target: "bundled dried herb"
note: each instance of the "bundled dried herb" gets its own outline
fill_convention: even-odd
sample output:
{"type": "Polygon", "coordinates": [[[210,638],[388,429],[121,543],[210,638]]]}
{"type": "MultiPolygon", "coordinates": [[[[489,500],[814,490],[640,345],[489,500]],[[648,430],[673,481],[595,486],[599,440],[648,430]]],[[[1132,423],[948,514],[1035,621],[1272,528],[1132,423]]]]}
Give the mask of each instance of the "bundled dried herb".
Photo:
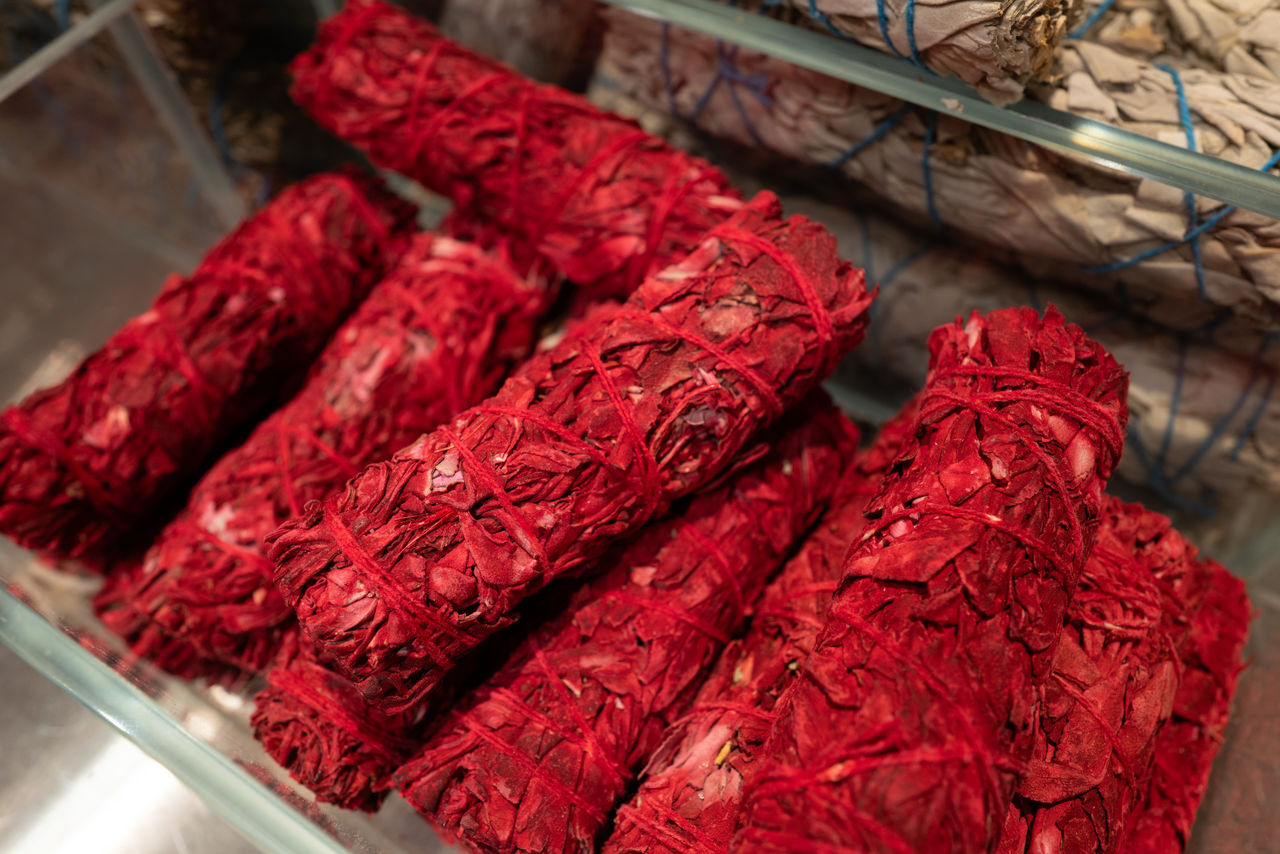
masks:
{"type": "Polygon", "coordinates": [[[727,851],[738,822],[742,793],[771,727],[775,703],[814,644],[841,573],[848,547],[865,525],[863,512],[909,431],[914,428],[916,405],[914,401],[883,427],[873,446],[844,473],[820,525],[764,593],[747,636],[730,644],[698,694],[691,710],[668,727],[658,747],[649,756],[643,782],[632,800],[618,810],[614,831],[602,849],[606,852],[645,852],[649,854],[727,851]]]}
{"type": "Polygon", "coordinates": [[[824,395],[816,394],[782,424],[769,456],[716,490],[695,499],[685,512],[645,529],[637,540],[601,561],[608,573],[578,591],[565,612],[534,633],[509,662],[449,716],[438,735],[394,776],[405,798],[437,827],[478,850],[560,852],[592,850],[596,836],[642,760],[689,702],[717,654],[743,621],[770,574],[832,496],[837,479],[856,449],[856,432],[824,395]]]}
{"type": "Polygon", "coordinates": [[[268,687],[257,694],[251,722],[255,737],[269,754],[299,782],[316,794],[317,800],[372,813],[385,797],[378,787],[383,777],[405,760],[420,743],[411,736],[422,718],[422,710],[388,717],[367,706],[352,684],[328,668],[311,645],[295,632],[288,634],[267,676],[268,687]]]}
{"type": "Polygon", "coordinates": [[[367,696],[390,712],[417,705],[461,655],[512,620],[512,610],[528,594],[595,559],[612,543],[664,512],[671,502],[707,484],[733,464],[755,432],[803,397],[863,335],[869,298],[861,273],[838,259],[833,239],[820,226],[798,217],[779,222],[777,199],[766,192],[710,235],[683,261],[648,279],[611,321],[546,353],[544,377],[510,379],[495,398],[470,410],[385,463],[369,467],[341,494],[309,509],[271,536],[277,583],[308,633],[367,696]]]}
{"type": "Polygon", "coordinates": [[[1030,309],[1006,309],[941,327],[930,338],[931,365],[917,425],[867,512],[870,526],[851,552],[816,647],[778,704],[778,716],[745,803],[746,829],[734,841],[741,850],[807,850],[837,844],[863,851],[988,851],[997,841],[1019,772],[1033,748],[1036,689],[1049,677],[1055,643],[1098,522],[1104,482],[1122,451],[1126,377],[1114,360],[1052,308],[1043,318],[1030,309]]]}
{"type": "MultiPolygon", "coordinates": [[[[382,460],[494,390],[516,362],[529,354],[552,291],[539,277],[519,278],[502,258],[446,237],[423,233],[409,245],[401,261],[334,336],[299,393],[256,428],[246,442],[220,459],[194,488],[185,509],[161,533],[136,572],[110,592],[125,622],[155,622],[169,635],[187,640],[201,656],[253,671],[264,669],[275,653],[293,614],[274,587],[272,565],[261,549],[264,537],[312,501],[324,498],[370,462],[382,460]]],[[[150,656],[156,632],[128,633],[135,652],[150,656]]],[[[99,610],[109,627],[117,628],[110,609],[99,610]]]]}
{"type": "MultiPolygon", "coordinates": [[[[369,704],[350,682],[323,665],[312,645],[303,641],[304,650],[286,642],[268,674],[268,686],[255,697],[256,712],[252,720],[255,736],[268,752],[300,782],[310,787],[318,800],[373,812],[387,793],[376,785],[410,757],[411,748],[419,747],[425,735],[421,722],[432,718],[425,706],[394,715],[385,715],[369,704]]],[[[598,304],[585,318],[569,323],[563,334],[566,339],[582,335],[617,310],[615,303],[598,304]]],[[[537,355],[526,360],[518,369],[519,376],[531,379],[544,375],[546,357],[537,355]]],[[[448,693],[437,690],[430,707],[442,708],[448,693]]],[[[491,643],[478,656],[493,654],[491,643]]],[[[449,676],[458,676],[457,668],[449,676]]]]}
{"type": "Polygon", "coordinates": [[[389,195],[378,183],[357,175],[329,174],[290,187],[215,247],[190,277],[170,279],[150,309],[126,325],[59,385],[36,393],[0,415],[0,531],[51,558],[72,558],[90,564],[101,563],[113,542],[145,520],[199,469],[214,448],[305,369],[335,328],[380,276],[388,253],[397,252],[413,217],[413,208],[389,195]]]}
{"type": "Polygon", "coordinates": [[[1112,852],[1120,849],[1130,815],[1146,798],[1157,734],[1170,715],[1178,685],[1176,638],[1186,631],[1187,599],[1194,551],[1161,515],[1108,497],[1095,542],[1070,605],[1054,658],[1053,673],[1039,699],[1039,719],[1029,764],[1008,813],[998,850],[1004,854],[1047,851],[1112,852]]]}
{"type": "Polygon", "coordinates": [[[1241,658],[1251,613],[1243,583],[1217,563],[1207,560],[1193,563],[1194,575],[1187,589],[1186,629],[1177,642],[1181,674],[1171,717],[1157,736],[1150,786],[1145,800],[1131,817],[1124,850],[1128,854],[1167,854],[1185,849],[1199,803],[1203,799],[1213,760],[1221,745],[1231,702],[1242,665],[1241,658]]]}
{"type": "Polygon", "coordinates": [[[627,295],[648,275],[677,260],[743,203],[716,169],[644,133],[633,123],[605,113],[576,95],[534,83],[443,38],[431,25],[377,0],[350,0],[341,12],[321,25],[315,46],[295,61],[293,96],[328,129],[366,151],[374,162],[406,174],[505,228],[542,253],[567,278],[601,293],[627,295]]]}

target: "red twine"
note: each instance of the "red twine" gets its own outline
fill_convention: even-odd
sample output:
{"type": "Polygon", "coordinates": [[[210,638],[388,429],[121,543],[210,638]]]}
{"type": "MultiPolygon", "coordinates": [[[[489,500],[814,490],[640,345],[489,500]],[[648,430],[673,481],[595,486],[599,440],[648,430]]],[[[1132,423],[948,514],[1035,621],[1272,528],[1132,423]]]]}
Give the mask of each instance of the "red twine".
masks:
{"type": "Polygon", "coordinates": [[[602,824],[668,723],[685,709],[719,650],[745,619],[739,597],[752,603],[773,570],[831,497],[837,478],[856,449],[856,430],[818,393],[781,425],[772,453],[728,483],[695,499],[684,513],[646,528],[635,542],[600,561],[607,573],[578,591],[562,614],[538,630],[502,669],[446,719],[438,734],[394,778],[411,804],[435,824],[478,850],[591,851],[602,824]]]}
{"type": "Polygon", "coordinates": [[[830,234],[799,217],[778,223],[776,199],[766,193],[736,217],[735,227],[762,238],[793,260],[794,268],[779,264],[771,254],[724,236],[711,236],[683,262],[646,281],[622,312],[584,337],[562,343],[544,357],[541,378],[510,379],[492,404],[475,407],[387,463],[367,468],[333,507],[313,507],[272,536],[278,585],[308,633],[371,700],[394,712],[420,703],[444,674],[435,649],[455,660],[510,621],[513,609],[523,597],[599,556],[608,545],[721,473],[772,414],[761,385],[789,406],[821,379],[831,351],[844,352],[862,337],[868,302],[861,274],[839,261],[830,234]],[[377,566],[376,573],[356,566],[325,531],[325,515],[338,514],[377,566]],[[464,642],[423,622],[423,608],[467,635],[464,642]],[[816,317],[796,271],[820,297],[816,317]],[[824,335],[827,327],[837,331],[833,344],[824,335]],[[406,596],[422,605],[404,606],[406,596]]]}
{"type": "Polygon", "coordinates": [[[781,850],[778,839],[871,851],[922,850],[974,854],[991,849],[1035,740],[1035,695],[1049,677],[1054,647],[1098,521],[1103,482],[1118,458],[1125,411],[1125,375],[1113,359],[1051,309],[1043,319],[1030,309],[1009,309],[940,328],[931,336],[931,371],[915,432],[867,513],[873,524],[851,553],[818,644],[781,700],[764,761],[746,798],[745,828],[733,844],[745,850],[781,850]]]}
{"type": "Polygon", "coordinates": [[[408,175],[431,189],[450,195],[460,206],[522,238],[569,279],[602,295],[626,296],[647,277],[692,249],[708,231],[742,206],[741,198],[716,169],[640,131],[633,122],[605,113],[581,97],[521,78],[509,69],[444,39],[430,24],[377,0],[350,0],[342,11],[321,25],[315,45],[293,62],[293,97],[325,127],[367,152],[375,163],[408,175]]]}
{"type": "Polygon", "coordinates": [[[378,183],[354,173],[323,175],[290,187],[216,246],[189,278],[172,277],[148,311],[128,323],[59,385],[35,393],[0,417],[0,531],[52,559],[74,559],[101,569],[125,535],[136,532],[203,466],[210,451],[304,371],[334,329],[379,276],[387,256],[396,254],[413,217],[412,207],[391,197],[378,183]]]}

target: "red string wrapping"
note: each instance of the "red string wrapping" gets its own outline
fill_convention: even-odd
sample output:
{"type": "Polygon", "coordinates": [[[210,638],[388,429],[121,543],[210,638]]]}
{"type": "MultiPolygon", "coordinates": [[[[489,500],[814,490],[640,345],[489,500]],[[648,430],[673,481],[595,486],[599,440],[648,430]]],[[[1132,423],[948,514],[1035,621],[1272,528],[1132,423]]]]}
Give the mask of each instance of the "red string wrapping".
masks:
{"type": "MultiPolygon", "coordinates": [[[[285,642],[268,673],[268,686],[255,697],[256,711],[251,721],[255,735],[271,755],[299,781],[311,788],[318,800],[368,812],[375,811],[387,793],[377,785],[410,757],[411,749],[420,745],[433,718],[423,706],[398,715],[384,715],[368,704],[351,683],[323,665],[311,644],[285,642]]],[[[565,338],[582,335],[616,311],[616,304],[599,304],[586,317],[568,324],[565,338]]],[[[535,354],[516,369],[521,377],[536,378],[543,375],[545,357],[535,354]]],[[[443,707],[446,692],[436,691],[431,708],[443,707]]],[[[493,654],[493,643],[486,645],[485,654],[493,654]]],[[[449,673],[451,678],[459,675],[457,668],[449,673]]]]}
{"type": "Polygon", "coordinates": [[[1094,545],[1071,604],[1055,656],[1052,677],[1043,685],[1036,736],[1026,777],[1019,783],[998,850],[1004,854],[1044,851],[1113,852],[1120,849],[1130,816],[1146,797],[1158,731],[1169,719],[1178,685],[1177,640],[1186,630],[1194,551],[1162,515],[1108,497],[1094,545]]]}
{"type": "Polygon", "coordinates": [[[310,501],[322,499],[373,461],[382,460],[494,390],[516,362],[528,355],[553,292],[539,276],[518,277],[501,257],[446,237],[424,234],[413,239],[400,262],[336,334],[297,395],[258,426],[245,443],[223,456],[194,488],[184,510],[161,533],[140,564],[129,572],[113,575],[96,602],[103,622],[129,639],[133,650],[167,667],[193,660],[187,653],[171,663],[178,638],[193,646],[196,656],[255,672],[267,666],[292,622],[292,613],[273,585],[273,567],[262,551],[262,539],[310,501]]]}
{"type": "Polygon", "coordinates": [[[833,237],[801,216],[779,222],[777,198],[765,192],[734,218],[732,230],[714,230],[688,258],[646,281],[612,320],[586,336],[563,342],[544,356],[545,374],[539,381],[513,377],[498,394],[386,462],[368,468],[342,493],[285,525],[270,540],[278,585],[308,634],[369,699],[392,713],[418,704],[459,657],[512,620],[513,609],[525,596],[597,558],[606,548],[728,468],[758,428],[804,396],[863,335],[869,301],[861,272],[838,260],[833,237]]]}
{"type": "Polygon", "coordinates": [[[867,514],[872,523],[853,548],[815,649],[778,703],[778,717],[744,803],[745,828],[733,841],[737,851],[819,850],[987,852],[995,845],[1018,778],[1034,742],[1036,688],[1048,679],[1056,640],[1098,522],[1103,483],[1121,453],[1126,408],[1126,376],[1110,356],[1052,308],[1043,319],[1030,309],[1007,309],[938,328],[930,338],[931,366],[917,427],[867,514]]]}
{"type": "Polygon", "coordinates": [[[511,70],[444,39],[431,25],[378,0],[350,0],[342,11],[321,25],[315,45],[293,62],[293,97],[329,130],[367,152],[374,163],[404,173],[523,239],[567,278],[602,295],[626,296],[645,278],[688,253],[709,230],[742,206],[741,198],[716,169],[641,131],[635,123],[604,112],[577,95],[526,80],[511,70]]]}
{"type": "Polygon", "coordinates": [[[746,637],[729,645],[697,695],[690,711],[671,724],[648,759],[643,781],[633,798],[618,810],[613,833],[603,847],[604,852],[644,852],[648,854],[707,854],[727,852],[738,823],[742,793],[772,724],[774,705],[813,645],[839,578],[849,544],[865,526],[863,511],[914,424],[919,401],[913,401],[883,427],[874,444],[844,472],[822,522],[765,591],[746,637]]]}
{"type": "Polygon", "coordinates": [[[394,198],[375,181],[354,173],[323,175],[290,187],[213,248],[190,278],[171,278],[148,311],[127,323],[59,385],[37,392],[0,415],[0,531],[52,560],[73,559],[102,570],[122,537],[140,527],[196,473],[216,446],[303,372],[332,332],[380,275],[385,259],[397,252],[414,218],[413,207],[394,198]]]}
{"type": "Polygon", "coordinates": [[[832,497],[837,477],[857,449],[856,431],[823,394],[817,392],[779,426],[770,455],[715,490],[695,498],[685,512],[647,527],[636,540],[600,561],[606,573],[577,591],[564,612],[534,632],[502,669],[448,716],[437,735],[393,777],[408,801],[448,836],[458,836],[473,850],[560,852],[592,851],[600,828],[667,725],[686,707],[729,636],[736,631],[773,570],[832,497]]]}
{"type": "Polygon", "coordinates": [[[1131,816],[1123,850],[1126,854],[1168,854],[1186,849],[1196,812],[1205,793],[1213,760],[1221,745],[1231,702],[1242,666],[1242,657],[1251,611],[1244,584],[1215,561],[1191,561],[1186,579],[1167,582],[1185,592],[1186,610],[1179,621],[1184,630],[1176,642],[1181,675],[1171,717],[1156,738],[1151,780],[1145,799],[1131,816]]]}

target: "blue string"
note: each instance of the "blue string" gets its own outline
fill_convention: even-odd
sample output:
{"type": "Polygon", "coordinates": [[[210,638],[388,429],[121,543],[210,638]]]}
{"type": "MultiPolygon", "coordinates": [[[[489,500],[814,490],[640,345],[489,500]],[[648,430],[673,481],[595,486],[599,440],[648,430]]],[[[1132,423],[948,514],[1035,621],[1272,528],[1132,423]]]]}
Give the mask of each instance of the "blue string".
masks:
{"type": "MultiPolygon", "coordinates": [[[[1164,243],[1142,252],[1128,259],[1111,262],[1102,265],[1082,267],[1085,272],[1100,274],[1112,272],[1135,265],[1164,253],[1198,237],[1214,228],[1220,221],[1236,209],[1236,205],[1227,205],[1204,220],[1177,240],[1164,243]]],[[[1260,167],[1259,171],[1268,171],[1280,163],[1280,149],[1260,167]]]]}
{"type": "Polygon", "coordinates": [[[57,0],[54,9],[56,22],[59,30],[67,30],[70,26],[70,0],[57,0]]]}
{"type": "Polygon", "coordinates": [[[915,35],[915,0],[907,0],[905,14],[907,33],[911,60],[914,65],[924,70],[929,71],[924,64],[918,50],[915,35]]]}
{"type": "Polygon", "coordinates": [[[1247,422],[1245,428],[1240,435],[1230,454],[1230,459],[1237,460],[1246,442],[1253,436],[1273,394],[1276,383],[1276,378],[1274,374],[1269,376],[1265,391],[1257,406],[1247,422]]]}
{"type": "Polygon", "coordinates": [[[932,183],[930,163],[931,149],[935,140],[937,119],[938,115],[936,111],[930,111],[927,119],[922,161],[923,180],[929,216],[940,227],[946,226],[939,214],[936,204],[932,183]]]}
{"type": "Polygon", "coordinates": [[[670,24],[664,21],[661,26],[660,63],[664,84],[669,106],[669,111],[673,117],[681,118],[675,96],[670,66],[669,45],[670,24]]]}
{"type": "Polygon", "coordinates": [[[1092,14],[1078,27],[1069,34],[1072,38],[1082,38],[1114,4],[1115,0],[1104,0],[1092,14]]]}
{"type": "Polygon", "coordinates": [[[911,105],[904,105],[876,126],[868,136],[855,144],[826,166],[830,169],[837,169],[880,139],[901,121],[912,109],[911,105]]]}
{"type": "MultiPolygon", "coordinates": [[[[901,58],[907,58],[895,45],[889,35],[887,10],[885,0],[876,0],[877,19],[882,39],[892,52],[901,58]]],[[[810,0],[810,8],[814,8],[815,0],[810,0]]]]}
{"type": "Polygon", "coordinates": [[[1206,504],[1194,501],[1175,492],[1170,484],[1156,465],[1152,461],[1138,432],[1134,426],[1130,425],[1126,432],[1128,447],[1132,448],[1138,459],[1140,465],[1148,475],[1148,483],[1156,493],[1170,503],[1182,509],[1200,516],[1211,518],[1217,514],[1214,508],[1206,504]]]}
{"type": "Polygon", "coordinates": [[[886,287],[900,274],[922,257],[932,251],[936,248],[936,244],[930,244],[921,247],[902,259],[892,266],[879,283],[882,288],[886,287]]]}
{"type": "MultiPolygon", "coordinates": [[[[1170,75],[1174,82],[1178,100],[1179,115],[1184,129],[1188,150],[1193,152],[1197,151],[1194,127],[1184,85],[1178,72],[1168,65],[1158,64],[1155,66],[1170,75]]],[[[1202,301],[1208,301],[1204,270],[1200,246],[1197,238],[1192,238],[1189,242],[1192,250],[1194,266],[1199,295],[1202,301]]],[[[1195,197],[1190,191],[1184,191],[1184,203],[1187,210],[1189,230],[1193,230],[1198,224],[1198,216],[1195,197]]]]}
{"type": "Polygon", "coordinates": [[[739,71],[734,63],[738,48],[716,40],[717,69],[708,85],[698,99],[689,116],[682,116],[677,106],[669,58],[669,24],[663,23],[660,49],[660,63],[670,112],[673,116],[695,124],[722,81],[726,83],[730,97],[748,133],[756,144],[763,147],[764,142],[746,110],[737,91],[737,86],[744,86],[766,107],[772,106],[772,101],[766,92],[770,78],[763,74],[745,74],[739,71]]]}
{"type": "MultiPolygon", "coordinates": [[[[827,15],[816,6],[816,0],[809,0],[808,7],[808,12],[811,18],[819,21],[831,33],[843,39],[848,39],[848,37],[834,26],[827,15]]],[[[770,4],[766,3],[766,8],[776,4],[770,4]]],[[[878,0],[879,3],[883,3],[883,0],[878,0]]]]}

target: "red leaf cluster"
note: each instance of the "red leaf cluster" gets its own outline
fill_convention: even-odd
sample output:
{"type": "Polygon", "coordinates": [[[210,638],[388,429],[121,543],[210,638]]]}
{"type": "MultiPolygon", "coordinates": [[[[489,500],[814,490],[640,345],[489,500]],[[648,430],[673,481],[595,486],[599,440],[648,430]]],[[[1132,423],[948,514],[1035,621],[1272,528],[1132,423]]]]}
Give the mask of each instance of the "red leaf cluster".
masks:
{"type": "Polygon", "coordinates": [[[392,712],[418,705],[461,656],[513,620],[513,610],[524,597],[600,556],[608,546],[664,512],[671,502],[707,484],[733,464],[755,432],[802,398],[863,335],[869,298],[860,272],[838,259],[832,235],[800,216],[781,222],[775,197],[765,193],[728,223],[714,230],[688,258],[647,280],[609,322],[544,354],[545,376],[509,380],[498,395],[352,481],[345,493],[310,509],[271,536],[277,583],[307,633],[367,697],[392,712]]]}
{"type": "Polygon", "coordinates": [[[211,250],[191,277],[170,279],[149,310],[124,326],[59,385],[37,392],[0,415],[0,531],[51,559],[74,559],[100,570],[121,537],[150,521],[162,504],[199,472],[212,451],[304,373],[335,328],[366,294],[407,235],[415,212],[372,180],[353,174],[321,175],[288,188],[211,250]]]}
{"type": "Polygon", "coordinates": [[[451,196],[461,208],[502,227],[547,258],[563,276],[602,295],[625,296],[651,274],[682,258],[716,225],[742,206],[741,197],[715,168],[640,130],[633,122],[608,114],[577,95],[533,82],[442,37],[430,24],[378,0],[350,0],[342,11],[321,25],[315,45],[293,62],[293,97],[325,127],[366,152],[374,162],[412,177],[430,189],[451,196]]]}
{"type": "Polygon", "coordinates": [[[738,628],[772,572],[825,506],[856,447],[856,431],[821,393],[800,406],[770,439],[770,455],[717,489],[696,498],[684,512],[647,527],[633,542],[603,558],[604,575],[579,590],[563,613],[536,631],[494,677],[448,716],[439,733],[395,777],[407,801],[448,834],[461,834],[467,844],[481,850],[572,852],[592,849],[598,832],[635,773],[664,730],[687,705],[726,641],[738,628]]]}
{"type": "Polygon", "coordinates": [[[637,852],[673,854],[727,852],[738,823],[742,794],[772,725],[774,705],[813,646],[841,572],[848,547],[865,525],[863,511],[914,424],[917,402],[913,402],[882,428],[874,444],[849,467],[839,482],[822,522],[764,593],[747,636],[728,645],[712,673],[700,689],[690,711],[669,726],[658,747],[649,756],[644,779],[633,799],[618,810],[614,831],[602,849],[606,852],[637,852]]]}
{"type": "Polygon", "coordinates": [[[292,613],[274,586],[272,565],[263,552],[262,538],[314,500],[323,499],[371,462],[382,460],[493,391],[516,363],[530,352],[551,291],[542,280],[517,277],[506,263],[476,246],[425,233],[411,241],[402,259],[341,328],[319,358],[301,392],[261,423],[244,443],[221,458],[197,484],[180,516],[165,527],[138,567],[112,576],[97,603],[104,622],[131,641],[133,650],[169,667],[192,660],[189,654],[174,658],[182,640],[191,645],[196,656],[255,672],[267,666],[292,622],[292,613]]]}
{"type": "Polygon", "coordinates": [[[938,328],[930,338],[931,364],[916,429],[868,511],[870,526],[852,550],[817,646],[781,700],[761,767],[746,798],[745,829],[734,842],[739,850],[811,850],[830,843],[868,851],[987,852],[996,842],[1018,778],[1034,746],[1036,688],[1048,679],[1066,608],[1093,540],[1101,508],[1103,482],[1120,455],[1126,409],[1124,373],[1111,357],[1052,309],[1042,318],[1031,309],[1008,309],[938,328]]]}

